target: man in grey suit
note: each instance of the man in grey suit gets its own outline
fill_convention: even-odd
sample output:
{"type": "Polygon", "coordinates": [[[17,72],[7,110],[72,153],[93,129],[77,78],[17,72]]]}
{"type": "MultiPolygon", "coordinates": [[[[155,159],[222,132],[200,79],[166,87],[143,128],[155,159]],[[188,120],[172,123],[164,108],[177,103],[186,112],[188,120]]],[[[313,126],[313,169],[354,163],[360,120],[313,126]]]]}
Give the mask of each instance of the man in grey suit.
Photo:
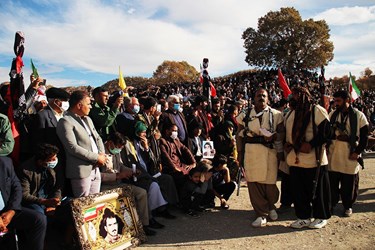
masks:
{"type": "Polygon", "coordinates": [[[70,179],[74,198],[75,197],[81,197],[100,192],[101,177],[98,167],[102,166],[108,161],[102,139],[97,132],[90,117],[88,116],[91,106],[90,98],[87,92],[81,91],[75,91],[70,95],[69,106],[70,106],[64,117],[60,119],[57,125],[57,134],[64,147],[66,155],[66,177],[70,179]]]}

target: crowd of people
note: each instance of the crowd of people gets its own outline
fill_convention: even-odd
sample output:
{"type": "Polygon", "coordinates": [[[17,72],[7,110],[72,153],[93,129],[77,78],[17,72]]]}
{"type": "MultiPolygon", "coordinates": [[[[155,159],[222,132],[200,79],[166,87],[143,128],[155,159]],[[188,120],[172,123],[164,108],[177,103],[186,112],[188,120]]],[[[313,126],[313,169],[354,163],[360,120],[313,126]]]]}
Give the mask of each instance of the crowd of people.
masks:
{"type": "MultiPolygon", "coordinates": [[[[308,72],[289,72],[285,74],[292,92],[287,98],[283,98],[283,91],[278,86],[276,70],[245,72],[230,77],[211,79],[217,94],[213,96],[202,95],[202,84],[179,83],[128,89],[111,93],[104,87],[97,87],[91,93],[79,90],[69,93],[62,88],[52,87],[46,90],[38,84],[43,80],[32,76],[26,99],[32,99],[31,105],[25,109],[22,118],[15,121],[7,117],[10,104],[6,102],[7,84],[0,87],[2,106],[0,142],[0,232],[5,235],[15,230],[21,232],[20,243],[26,249],[43,250],[47,226],[59,225],[62,245],[67,248],[74,246],[75,229],[71,213],[70,200],[119,187],[130,186],[140,220],[146,235],[152,236],[165,226],[156,220],[158,216],[174,220],[177,216],[171,213],[171,207],[179,209],[190,217],[200,217],[202,211],[215,207],[215,200],[219,201],[219,207],[224,210],[229,209],[230,205],[228,201],[242,177],[247,183],[251,204],[256,214],[251,226],[260,227],[279,218],[277,214],[294,206],[296,219],[290,226],[296,229],[306,227],[317,229],[326,226],[332,212],[341,199],[343,207],[343,216],[351,216],[358,193],[359,173],[363,161],[361,154],[366,148],[373,121],[375,92],[370,90],[363,91],[362,96],[353,103],[348,92],[320,82],[322,77],[308,72]],[[331,95],[327,106],[319,105],[322,95],[331,95]],[[19,126],[20,135],[15,135],[12,126],[19,126]],[[281,176],[281,191],[275,184],[281,176]],[[280,197],[281,208],[275,207],[280,197]]],[[[104,239],[109,245],[117,240],[109,231],[117,221],[109,214],[101,228],[104,239]]],[[[116,225],[113,229],[117,236],[119,230],[116,225]]]]}

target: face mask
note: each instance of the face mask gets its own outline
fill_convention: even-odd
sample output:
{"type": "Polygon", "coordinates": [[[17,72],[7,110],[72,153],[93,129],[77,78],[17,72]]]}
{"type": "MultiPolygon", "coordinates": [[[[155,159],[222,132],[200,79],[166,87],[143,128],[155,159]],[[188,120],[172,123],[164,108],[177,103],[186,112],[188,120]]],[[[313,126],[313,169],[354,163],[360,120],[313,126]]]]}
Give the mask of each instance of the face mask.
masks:
{"type": "Polygon", "coordinates": [[[123,149],[119,148],[115,148],[113,149],[109,149],[110,153],[114,155],[121,153],[121,150],[123,149]]]}
{"type": "Polygon", "coordinates": [[[60,107],[62,111],[67,111],[69,108],[69,102],[67,101],[62,101],[61,103],[61,107],[60,107]]]}
{"type": "Polygon", "coordinates": [[[133,109],[131,110],[135,113],[138,114],[140,110],[140,106],[138,105],[134,105],[133,109]]]}
{"type": "Polygon", "coordinates": [[[176,111],[180,111],[180,104],[174,104],[173,109],[176,111]]]}
{"type": "Polygon", "coordinates": [[[54,168],[55,168],[58,163],[58,159],[54,160],[56,161],[46,162],[47,166],[48,167],[53,169],[54,168]]]}
{"type": "Polygon", "coordinates": [[[178,132],[174,131],[173,131],[170,137],[174,140],[178,138],[178,132]]]}

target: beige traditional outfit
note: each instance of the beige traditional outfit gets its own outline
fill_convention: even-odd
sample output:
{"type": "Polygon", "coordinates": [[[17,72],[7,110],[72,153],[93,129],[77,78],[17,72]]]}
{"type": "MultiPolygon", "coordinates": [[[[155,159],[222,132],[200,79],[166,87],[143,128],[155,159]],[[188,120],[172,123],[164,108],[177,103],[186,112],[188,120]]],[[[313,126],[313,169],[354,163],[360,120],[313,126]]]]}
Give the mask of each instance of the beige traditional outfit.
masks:
{"type": "Polygon", "coordinates": [[[267,106],[262,112],[256,113],[255,109],[251,109],[247,124],[245,124],[245,113],[241,113],[237,118],[237,122],[245,128],[244,131],[240,131],[239,135],[245,138],[241,140],[247,140],[245,137],[246,134],[250,143],[245,143],[244,152],[244,161],[245,177],[249,187],[249,194],[252,205],[258,216],[264,217],[268,216],[270,211],[275,209],[275,203],[277,202],[279,195],[279,191],[276,186],[278,167],[277,152],[273,143],[264,144],[264,133],[260,132],[263,128],[269,132],[275,133],[278,125],[283,123],[283,117],[281,112],[267,106]],[[259,139],[259,143],[254,142],[259,139]]]}
{"type": "Polygon", "coordinates": [[[294,109],[286,118],[286,143],[293,147],[286,157],[286,162],[290,167],[290,179],[293,192],[294,206],[296,214],[299,220],[298,223],[302,222],[307,224],[297,226],[292,224],[293,228],[300,228],[304,226],[309,226],[310,221],[307,223],[312,217],[316,219],[310,226],[314,229],[319,227],[312,227],[316,223],[324,221],[317,226],[325,226],[327,219],[331,217],[330,210],[330,195],[329,182],[327,168],[328,160],[324,144],[328,138],[326,134],[329,129],[329,119],[327,111],[322,107],[318,105],[311,105],[311,107],[307,112],[311,113],[304,118],[303,123],[308,123],[304,133],[302,128],[296,132],[303,138],[303,143],[309,143],[312,150],[308,153],[299,152],[299,147],[293,139],[293,127],[296,126],[294,121],[296,118],[294,109]],[[317,160],[315,148],[320,148],[321,153],[320,160],[319,178],[316,177],[317,171],[317,160]],[[314,182],[317,181],[316,198],[313,199],[314,182]],[[316,132],[315,137],[312,129],[316,126],[316,132]],[[313,122],[316,124],[313,127],[313,122]]]}
{"type": "Polygon", "coordinates": [[[367,137],[369,124],[364,114],[358,110],[350,107],[344,116],[343,112],[333,111],[330,113],[331,121],[334,131],[333,139],[329,147],[329,175],[331,187],[332,207],[336,206],[341,196],[342,203],[345,209],[345,215],[350,216],[352,212],[352,207],[355,202],[358,195],[359,177],[359,171],[361,167],[357,160],[353,160],[349,159],[350,154],[354,152],[361,156],[361,153],[365,148],[367,144],[367,137]],[[350,139],[353,135],[353,141],[351,146],[350,139]],[[352,122],[353,129],[351,126],[352,122]]]}
{"type": "MultiPolygon", "coordinates": [[[[286,162],[289,166],[304,168],[316,168],[316,159],[315,152],[316,151],[312,150],[308,153],[301,153],[303,152],[296,153],[293,148],[287,155],[286,162]]],[[[295,112],[291,111],[290,115],[287,118],[285,123],[286,125],[286,142],[293,145],[292,134],[293,124],[295,116],[295,112]]],[[[315,109],[315,124],[319,125],[325,120],[329,120],[328,114],[326,110],[322,107],[316,104],[315,109]]],[[[314,138],[313,127],[311,120],[306,128],[305,139],[306,142],[309,142],[314,138]]],[[[321,165],[328,165],[328,160],[325,148],[326,147],[322,147],[322,152],[321,165]]]]}

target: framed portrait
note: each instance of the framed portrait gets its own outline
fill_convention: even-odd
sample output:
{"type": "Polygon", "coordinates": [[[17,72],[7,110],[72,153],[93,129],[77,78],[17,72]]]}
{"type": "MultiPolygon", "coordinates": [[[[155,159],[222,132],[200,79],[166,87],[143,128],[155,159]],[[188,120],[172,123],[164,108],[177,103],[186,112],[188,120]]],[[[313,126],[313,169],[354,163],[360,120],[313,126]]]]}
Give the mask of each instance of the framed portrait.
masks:
{"type": "Polygon", "coordinates": [[[104,249],[126,249],[136,247],[142,242],[147,240],[137,213],[130,185],[125,187],[108,190],[103,192],[85,197],[77,198],[71,201],[74,223],[76,228],[81,249],[87,250],[104,249]]]}
{"type": "Polygon", "coordinates": [[[214,158],[215,154],[215,151],[213,141],[202,141],[202,150],[203,158],[210,159],[214,158]]]}

